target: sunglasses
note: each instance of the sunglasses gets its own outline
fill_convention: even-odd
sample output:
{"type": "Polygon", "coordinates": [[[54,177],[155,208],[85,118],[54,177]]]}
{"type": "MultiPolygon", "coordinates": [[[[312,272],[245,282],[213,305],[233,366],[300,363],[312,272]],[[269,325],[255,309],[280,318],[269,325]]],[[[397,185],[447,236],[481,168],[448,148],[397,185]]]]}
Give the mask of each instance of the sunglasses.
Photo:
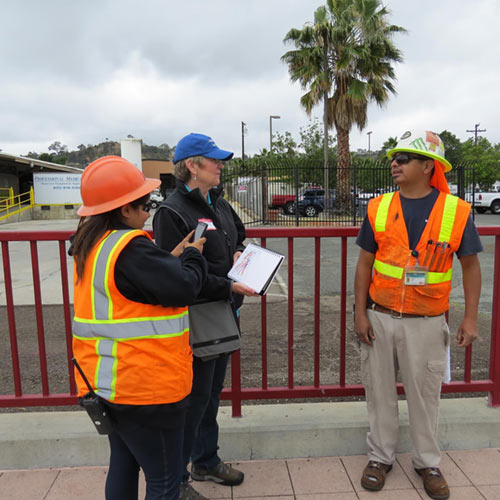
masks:
{"type": "Polygon", "coordinates": [[[142,205],[142,210],[145,212],[149,213],[152,208],[152,206],[151,202],[148,202],[142,205]]]}
{"type": "Polygon", "coordinates": [[[408,163],[413,159],[422,161],[431,160],[433,160],[431,158],[419,155],[405,153],[401,154],[398,154],[392,157],[390,161],[395,162],[399,165],[404,165],[408,163]]]}

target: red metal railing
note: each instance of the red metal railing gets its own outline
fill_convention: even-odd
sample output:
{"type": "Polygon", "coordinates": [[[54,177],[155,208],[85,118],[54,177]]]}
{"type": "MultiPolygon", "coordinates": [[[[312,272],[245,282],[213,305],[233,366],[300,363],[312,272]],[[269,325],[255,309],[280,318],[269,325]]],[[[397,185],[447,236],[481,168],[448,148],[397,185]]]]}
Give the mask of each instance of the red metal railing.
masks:
{"type": "MultiPolygon", "coordinates": [[[[270,238],[284,238],[287,242],[288,291],[287,360],[287,386],[268,386],[268,308],[266,295],[261,298],[261,387],[242,387],[240,353],[232,355],[231,370],[231,386],[223,391],[222,398],[232,402],[233,416],[241,416],[241,405],[244,400],[308,398],[359,396],[364,394],[362,384],[346,384],[347,300],[347,285],[348,239],[357,236],[357,227],[334,228],[330,227],[308,228],[252,228],[247,230],[247,237],[260,239],[261,246],[266,246],[270,238]],[[295,385],[294,373],[294,241],[300,238],[311,238],[314,242],[314,275],[313,322],[314,348],[312,372],[313,385],[295,385]],[[325,385],[320,382],[320,322],[321,242],[328,238],[341,238],[340,269],[339,380],[337,385],[325,385]]],[[[66,243],[72,231],[28,232],[0,231],[6,304],[14,390],[14,394],[0,394],[0,407],[76,405],[76,392],[73,369],[71,362],[71,322],[69,282],[67,270],[66,243]],[[68,393],[50,393],[45,333],[38,250],[38,242],[52,241],[58,243],[66,345],[68,393]],[[30,250],[40,369],[41,394],[23,394],[22,379],[18,337],[16,327],[9,242],[29,242],[30,250]]],[[[464,379],[443,385],[443,393],[488,393],[490,405],[500,406],[500,349],[498,312],[500,308],[499,280],[500,272],[500,227],[479,227],[479,235],[495,237],[489,378],[480,380],[472,378],[472,345],[465,350],[464,379]]],[[[398,392],[403,394],[403,387],[398,384],[398,392]]]]}

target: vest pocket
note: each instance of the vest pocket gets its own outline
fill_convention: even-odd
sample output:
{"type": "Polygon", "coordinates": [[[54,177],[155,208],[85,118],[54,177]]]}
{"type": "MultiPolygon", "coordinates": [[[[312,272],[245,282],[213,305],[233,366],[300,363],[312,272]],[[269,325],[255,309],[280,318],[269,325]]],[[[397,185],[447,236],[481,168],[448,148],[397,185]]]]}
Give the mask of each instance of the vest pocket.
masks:
{"type": "Polygon", "coordinates": [[[425,377],[424,384],[422,390],[422,396],[432,398],[439,398],[441,390],[441,385],[443,381],[445,372],[446,365],[446,361],[428,361],[427,365],[427,369],[425,377]]]}
{"type": "Polygon", "coordinates": [[[418,297],[418,295],[425,297],[440,299],[448,296],[451,289],[451,285],[447,286],[439,285],[431,285],[427,284],[429,285],[417,286],[412,287],[418,297]]]}

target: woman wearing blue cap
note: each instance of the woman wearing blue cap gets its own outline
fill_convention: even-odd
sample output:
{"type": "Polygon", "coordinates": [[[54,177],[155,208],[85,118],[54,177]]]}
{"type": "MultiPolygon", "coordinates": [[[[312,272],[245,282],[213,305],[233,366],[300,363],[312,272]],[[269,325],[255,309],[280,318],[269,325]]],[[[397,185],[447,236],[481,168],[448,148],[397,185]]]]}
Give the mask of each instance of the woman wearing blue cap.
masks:
{"type": "MultiPolygon", "coordinates": [[[[245,229],[242,222],[230,205],[224,198],[220,181],[223,162],[232,158],[234,153],[220,149],[209,136],[191,133],[180,140],[176,147],[174,158],[174,175],[177,180],[176,189],[168,199],[161,204],[154,217],[153,224],[156,242],[162,249],[171,250],[200,222],[205,222],[207,226],[204,254],[209,266],[207,278],[198,298],[207,301],[231,300],[235,312],[241,304],[244,295],[251,296],[257,294],[243,283],[234,283],[227,277],[227,273],[244,249],[245,229]]],[[[206,498],[194,490],[188,482],[189,476],[187,465],[192,460],[191,477],[200,481],[211,480],[223,485],[240,485],[244,478],[243,473],[224,463],[218,455],[218,433],[217,414],[229,356],[227,352],[213,359],[203,360],[193,355],[193,385],[186,417],[184,440],[184,471],[180,499],[201,500],[206,498]]]]}

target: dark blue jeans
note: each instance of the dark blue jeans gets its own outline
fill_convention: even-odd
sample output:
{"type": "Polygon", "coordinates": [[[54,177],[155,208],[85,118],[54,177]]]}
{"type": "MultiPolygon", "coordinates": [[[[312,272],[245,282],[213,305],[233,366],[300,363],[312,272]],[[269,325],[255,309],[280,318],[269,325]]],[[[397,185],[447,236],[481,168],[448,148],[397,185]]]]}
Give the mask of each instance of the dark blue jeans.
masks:
{"type": "Polygon", "coordinates": [[[217,416],[221,392],[223,388],[229,354],[203,363],[199,358],[193,357],[193,385],[189,400],[185,423],[183,461],[183,482],[189,478],[187,467],[190,460],[197,465],[208,468],[214,468],[221,460],[217,454],[219,429],[217,422],[217,416]]]}
{"type": "Polygon", "coordinates": [[[109,437],[111,449],[110,464],[106,482],[106,500],[138,500],[138,488],[139,468],[143,469],[146,480],[146,500],[178,500],[179,490],[182,474],[182,453],[185,413],[185,406],[171,413],[162,412],[143,415],[129,414],[125,412],[111,412],[116,423],[115,430],[109,437]],[[144,422],[149,420],[153,421],[151,426],[144,422]]]}

